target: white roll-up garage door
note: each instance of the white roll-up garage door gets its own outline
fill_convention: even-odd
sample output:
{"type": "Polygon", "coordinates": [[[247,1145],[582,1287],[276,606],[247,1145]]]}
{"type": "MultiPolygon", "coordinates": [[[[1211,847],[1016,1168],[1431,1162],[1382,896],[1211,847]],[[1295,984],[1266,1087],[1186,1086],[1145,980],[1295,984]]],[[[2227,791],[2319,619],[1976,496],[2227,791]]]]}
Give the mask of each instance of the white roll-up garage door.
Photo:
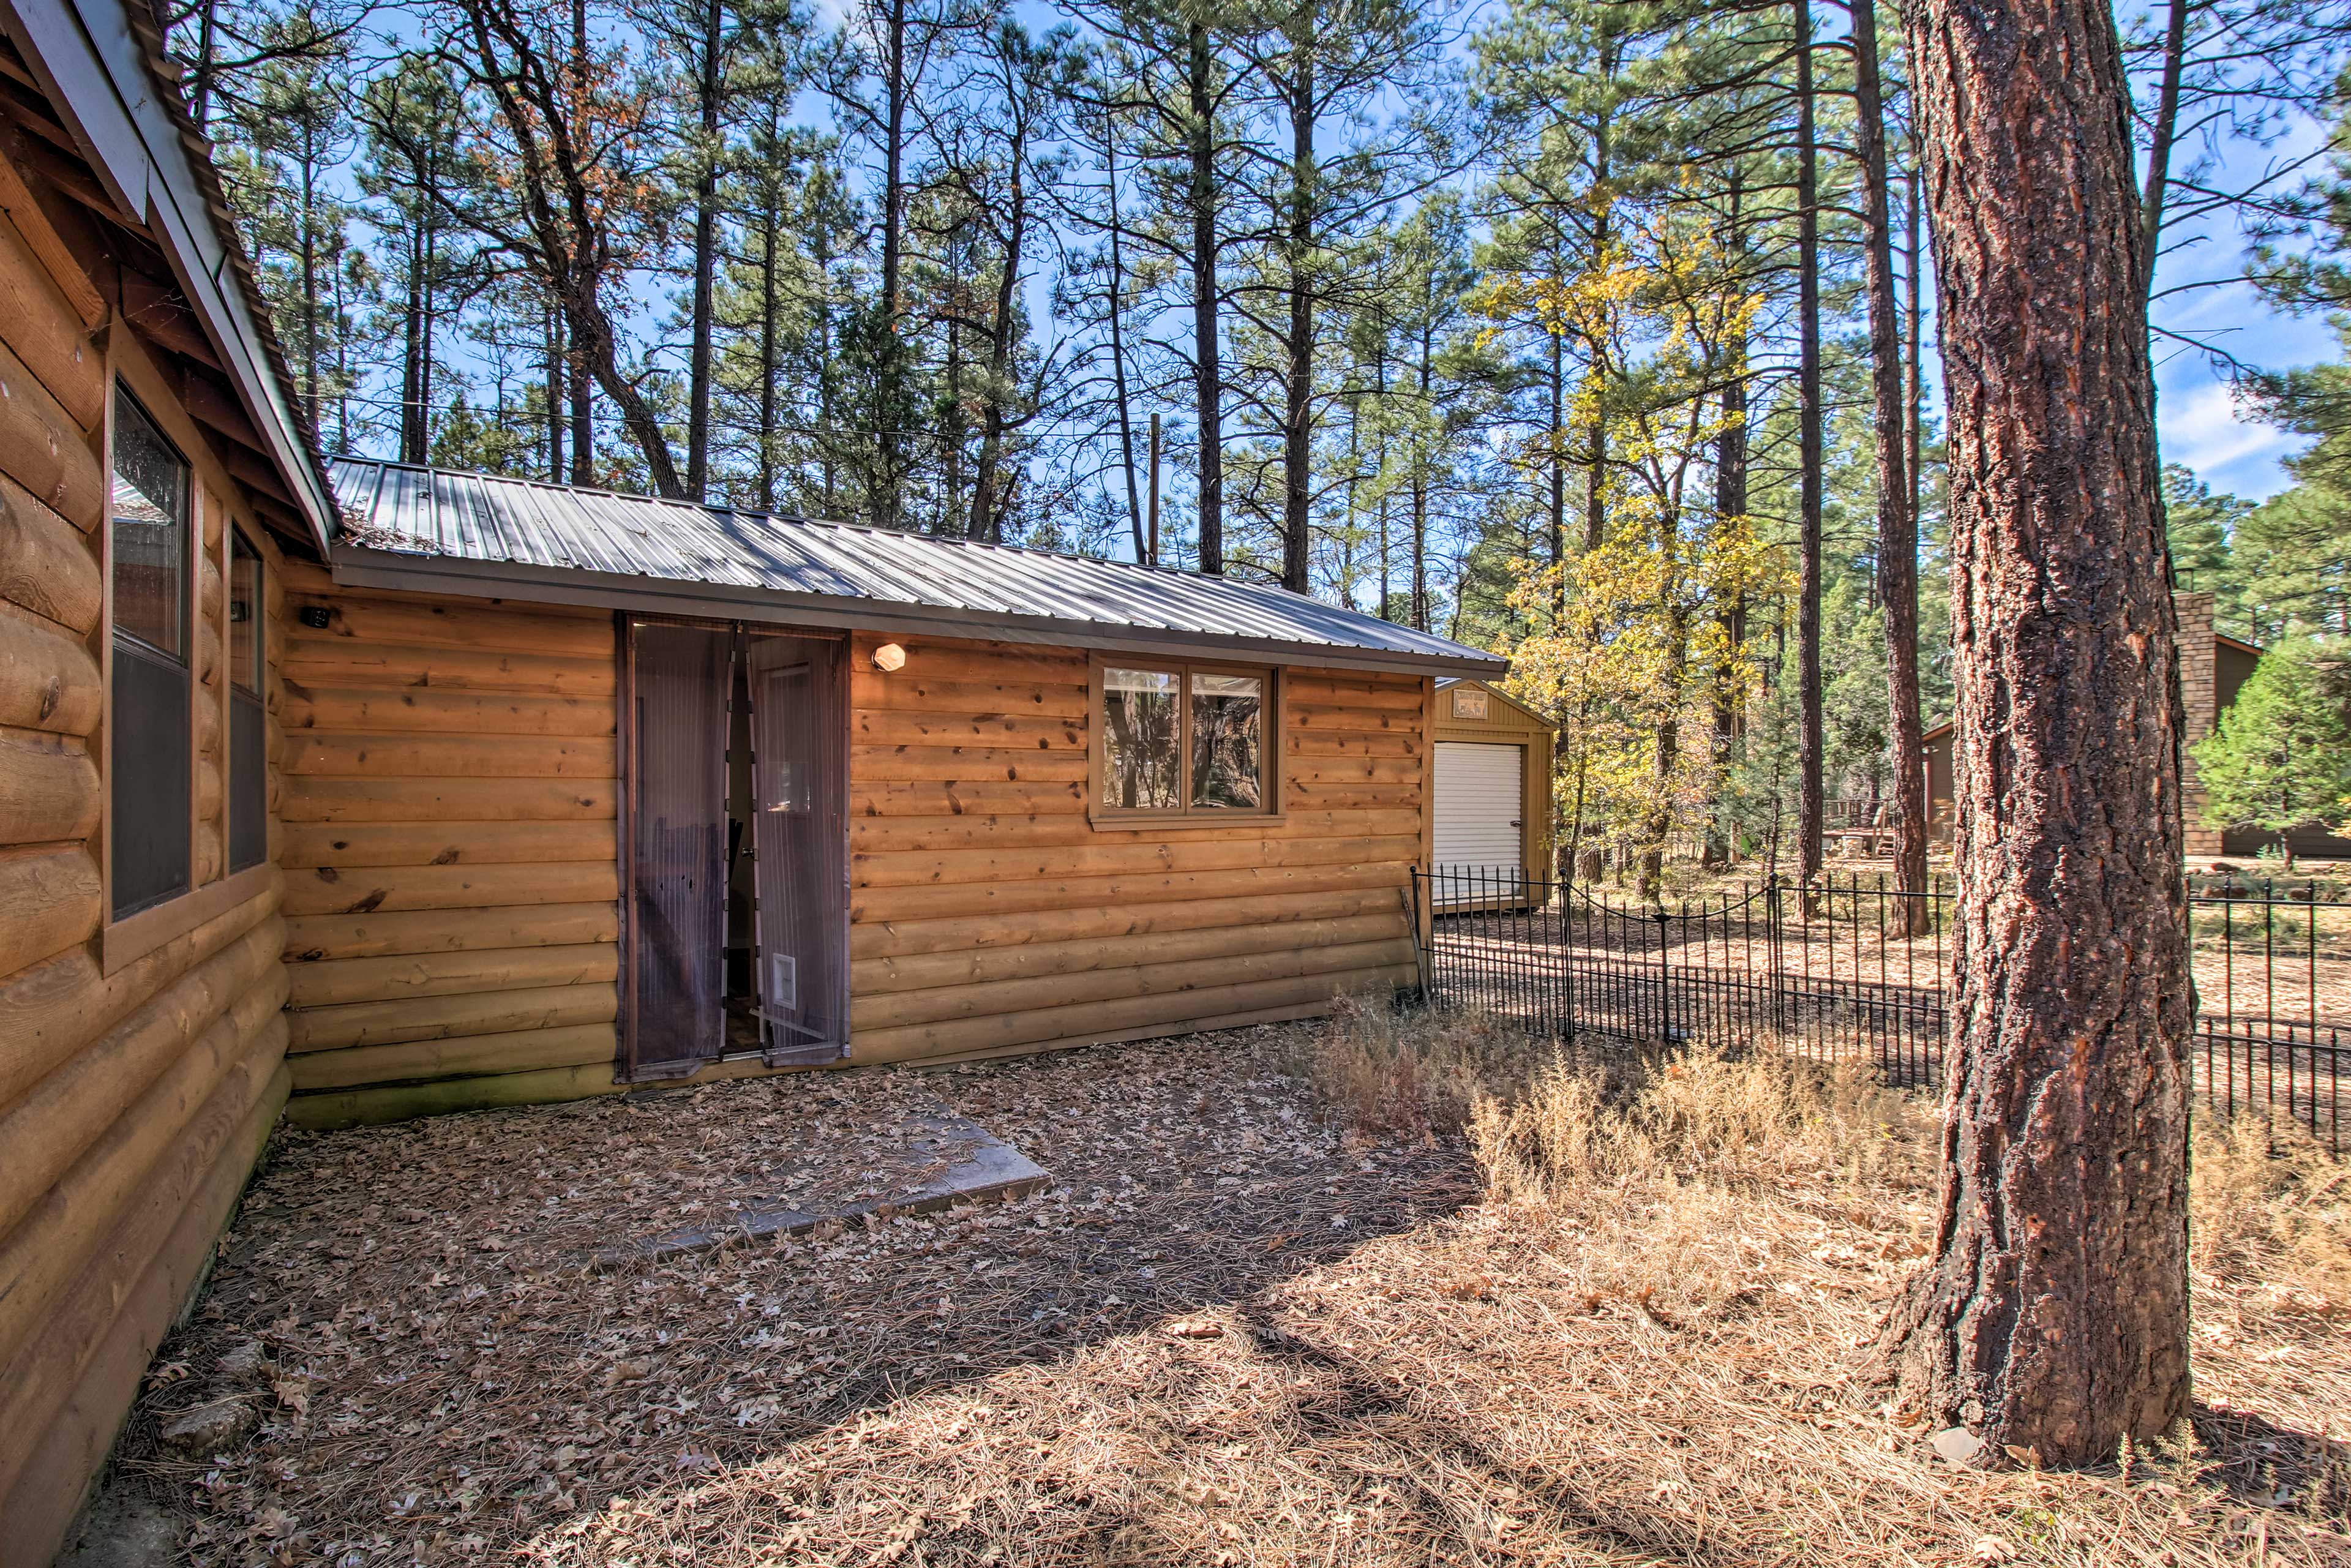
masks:
{"type": "Polygon", "coordinates": [[[1523,747],[1518,745],[1438,742],[1436,747],[1434,864],[1437,870],[1457,869],[1520,870],[1523,865],[1523,747]]]}

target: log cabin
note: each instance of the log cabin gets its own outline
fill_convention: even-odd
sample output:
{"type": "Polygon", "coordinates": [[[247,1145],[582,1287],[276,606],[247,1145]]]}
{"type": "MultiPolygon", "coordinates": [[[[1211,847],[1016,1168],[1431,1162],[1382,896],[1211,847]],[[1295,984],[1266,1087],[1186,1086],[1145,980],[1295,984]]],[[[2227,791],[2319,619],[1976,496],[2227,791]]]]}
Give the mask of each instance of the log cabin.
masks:
{"type": "Polygon", "coordinates": [[[223,1228],[280,1118],[315,1128],[821,1066],[947,1061],[1311,1016],[1342,991],[1405,988],[1416,975],[1412,868],[1429,862],[1436,681],[1501,674],[1496,656],[1259,585],[392,463],[323,459],[148,0],[0,0],[0,1568],[47,1563],[85,1500],[161,1336],[193,1302],[223,1228]]]}

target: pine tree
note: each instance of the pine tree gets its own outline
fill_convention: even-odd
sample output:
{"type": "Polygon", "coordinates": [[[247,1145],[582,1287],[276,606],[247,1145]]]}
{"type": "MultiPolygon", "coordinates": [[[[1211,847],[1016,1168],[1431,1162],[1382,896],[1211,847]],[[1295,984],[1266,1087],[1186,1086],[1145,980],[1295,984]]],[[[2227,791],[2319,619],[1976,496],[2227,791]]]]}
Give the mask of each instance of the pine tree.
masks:
{"type": "Polygon", "coordinates": [[[2298,638],[2267,651],[2212,732],[2192,747],[2207,823],[2214,828],[2254,830],[2282,835],[2286,870],[2293,871],[2293,832],[2334,828],[2351,817],[2351,687],[2342,658],[2307,638],[2298,638]]]}

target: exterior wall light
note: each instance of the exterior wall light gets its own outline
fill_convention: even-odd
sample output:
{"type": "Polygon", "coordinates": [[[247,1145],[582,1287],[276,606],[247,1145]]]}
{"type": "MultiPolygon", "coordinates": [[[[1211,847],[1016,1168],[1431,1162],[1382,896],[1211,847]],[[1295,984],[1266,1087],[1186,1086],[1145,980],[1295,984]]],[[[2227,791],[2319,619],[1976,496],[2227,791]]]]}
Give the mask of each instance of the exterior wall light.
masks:
{"type": "Polygon", "coordinates": [[[875,668],[885,673],[896,671],[904,667],[906,661],[906,653],[902,645],[894,643],[881,644],[873,653],[871,660],[875,668]]]}

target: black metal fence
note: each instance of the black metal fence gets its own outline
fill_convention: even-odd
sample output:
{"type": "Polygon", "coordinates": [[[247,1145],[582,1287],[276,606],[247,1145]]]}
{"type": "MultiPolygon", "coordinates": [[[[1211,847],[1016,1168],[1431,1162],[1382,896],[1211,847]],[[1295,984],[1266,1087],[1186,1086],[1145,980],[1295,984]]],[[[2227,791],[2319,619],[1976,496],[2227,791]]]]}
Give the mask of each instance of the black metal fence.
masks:
{"type": "MultiPolygon", "coordinates": [[[[1884,878],[1827,877],[1803,887],[1775,878],[1660,906],[1624,900],[1571,883],[1537,882],[1512,869],[1446,868],[1416,875],[1416,905],[1433,912],[1419,946],[1424,991],[1439,1003],[1476,1008],[1562,1039],[1587,1032],[1639,1042],[1716,1041],[1742,1047],[1767,1040],[1816,1060],[1865,1060],[1896,1085],[1940,1083],[1953,894],[1947,881],[1919,892],[1888,887],[1884,878]]],[[[2351,1024],[2351,904],[2322,901],[2315,881],[2298,898],[2270,884],[2231,882],[2191,891],[2191,931],[2199,1004],[2193,1067],[2199,1090],[2215,1108],[2289,1116],[2338,1154],[2348,1141],[2340,1113],[2351,1024]]]]}

